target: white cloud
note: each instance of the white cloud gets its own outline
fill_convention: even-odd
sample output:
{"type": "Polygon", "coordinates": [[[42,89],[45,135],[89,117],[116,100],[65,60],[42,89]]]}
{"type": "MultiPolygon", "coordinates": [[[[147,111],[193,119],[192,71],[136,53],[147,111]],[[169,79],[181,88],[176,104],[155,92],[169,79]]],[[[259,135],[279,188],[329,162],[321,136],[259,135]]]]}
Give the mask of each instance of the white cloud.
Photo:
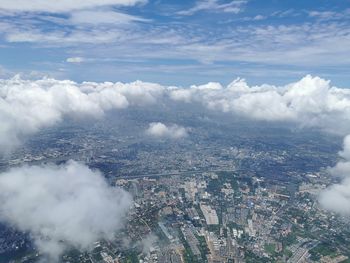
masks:
{"type": "Polygon", "coordinates": [[[325,19],[329,19],[336,16],[337,13],[332,11],[311,11],[308,13],[310,17],[313,17],[325,19]]]}
{"type": "Polygon", "coordinates": [[[245,81],[241,79],[235,80],[225,88],[215,84],[207,84],[207,86],[193,86],[189,89],[177,88],[173,88],[169,90],[170,96],[174,101],[194,102],[198,102],[210,109],[244,115],[249,118],[268,121],[285,121],[298,123],[303,126],[316,127],[343,134],[347,134],[350,129],[350,91],[346,89],[335,88],[330,86],[330,82],[320,78],[308,75],[299,81],[282,87],[277,87],[269,85],[265,85],[249,87],[245,81]]]}
{"type": "Polygon", "coordinates": [[[262,15],[256,15],[253,19],[253,20],[257,21],[266,19],[266,17],[262,15]]]}
{"type": "Polygon", "coordinates": [[[11,42],[9,43],[16,42],[43,43],[55,46],[71,45],[82,44],[101,44],[112,43],[118,40],[121,36],[121,32],[118,30],[109,30],[106,32],[102,32],[99,30],[93,29],[87,30],[75,29],[70,32],[61,31],[61,30],[49,32],[43,32],[39,30],[33,29],[26,30],[22,28],[13,28],[13,30],[9,30],[5,35],[6,41],[11,42]]]}
{"type": "Polygon", "coordinates": [[[129,194],[121,189],[109,186],[101,174],[97,171],[93,171],[84,165],[70,160],[67,164],[59,166],[54,165],[26,166],[15,168],[0,174],[0,220],[7,222],[19,229],[30,233],[40,251],[50,257],[49,262],[56,259],[67,247],[72,246],[87,251],[98,239],[112,239],[115,232],[122,226],[123,220],[131,204],[131,198],[129,194]]]}
{"type": "Polygon", "coordinates": [[[146,134],[153,137],[158,138],[163,138],[178,139],[186,137],[188,134],[187,129],[181,126],[175,124],[169,125],[168,126],[160,122],[149,123],[149,127],[146,131],[146,134]]]}
{"type": "Polygon", "coordinates": [[[192,15],[200,11],[222,12],[231,13],[237,14],[238,13],[242,11],[243,7],[247,2],[248,1],[240,0],[235,0],[227,2],[221,2],[218,0],[204,0],[200,1],[197,1],[197,2],[194,7],[191,8],[187,10],[183,10],[176,13],[182,15],[192,15]]]}
{"type": "Polygon", "coordinates": [[[0,9],[9,11],[26,12],[53,12],[51,13],[60,12],[68,12],[74,10],[78,10],[92,8],[107,6],[112,6],[116,5],[121,6],[132,6],[139,3],[145,3],[145,0],[74,0],[76,1],[66,0],[55,1],[45,0],[33,0],[29,1],[25,0],[2,0],[0,3],[0,9]]]}
{"type": "Polygon", "coordinates": [[[327,11],[318,11],[312,10],[314,11],[309,11],[308,14],[309,16],[317,19],[326,21],[329,20],[337,20],[348,19],[350,16],[350,8],[346,9],[341,12],[327,11]]]}
{"type": "Polygon", "coordinates": [[[43,79],[35,81],[23,80],[18,77],[6,80],[0,80],[0,141],[1,151],[9,150],[21,142],[21,138],[32,134],[45,127],[52,126],[59,122],[65,117],[101,117],[107,110],[127,108],[129,106],[140,106],[155,103],[158,97],[162,95],[163,91],[163,87],[157,84],[146,83],[139,81],[127,84],[119,83],[101,83],[87,82],[80,84],[66,80],[61,81],[52,79],[43,79]]]}
{"type": "Polygon", "coordinates": [[[82,57],[70,57],[66,59],[66,62],[71,63],[81,63],[85,61],[86,60],[82,57]]]}
{"type": "Polygon", "coordinates": [[[350,161],[350,135],[349,135],[344,138],[343,149],[340,153],[339,151],[339,155],[346,160],[350,161]]]}
{"type": "MultiPolygon", "coordinates": [[[[243,79],[237,79],[224,88],[220,83],[211,82],[207,84],[188,88],[166,87],[156,84],[138,81],[131,83],[103,83],[85,82],[80,84],[70,81],[62,81],[51,79],[43,79],[35,81],[23,80],[19,78],[0,80],[0,120],[2,124],[0,128],[0,144],[3,150],[20,142],[22,137],[32,134],[45,127],[54,125],[59,122],[65,117],[77,116],[86,117],[100,117],[108,110],[152,104],[162,104],[167,96],[178,103],[182,102],[200,104],[209,109],[243,115],[249,118],[267,121],[293,122],[302,126],[315,127],[345,135],[350,132],[350,91],[330,86],[330,81],[308,75],[299,81],[282,87],[267,85],[249,87],[243,79]]],[[[169,131],[169,127],[159,123],[157,128],[165,134],[169,131]]]]}
{"type": "Polygon", "coordinates": [[[344,147],[343,151],[338,154],[345,159],[339,162],[333,167],[329,169],[331,174],[336,177],[340,177],[342,181],[338,184],[332,185],[322,192],[321,193],[319,199],[320,203],[324,208],[329,210],[346,216],[350,216],[350,134],[344,138],[344,147]]]}
{"type": "MultiPolygon", "coordinates": [[[[326,209],[337,213],[346,216],[350,216],[350,198],[349,194],[350,190],[350,178],[345,178],[340,184],[336,184],[331,186],[322,192],[319,199],[321,205],[326,209]]],[[[350,169],[348,169],[348,173],[350,173],[350,169]]]]}
{"type": "MultiPolygon", "coordinates": [[[[151,22],[140,26],[138,22],[149,21],[141,17],[121,13],[110,8],[100,9],[76,10],[59,18],[51,14],[41,14],[29,15],[25,13],[16,15],[15,24],[13,17],[2,16],[0,28],[2,38],[8,42],[26,42],[38,44],[44,47],[70,47],[77,52],[82,52],[89,57],[124,59],[151,59],[164,58],[176,60],[185,60],[192,59],[205,64],[211,64],[209,69],[217,62],[244,62],[255,63],[259,69],[262,64],[272,66],[276,69],[282,69],[281,65],[298,66],[298,70],[288,70],[306,72],[305,68],[313,70],[325,70],[320,66],[331,66],[344,67],[350,65],[350,57],[349,52],[350,40],[349,36],[350,30],[349,24],[342,20],[323,21],[315,22],[311,17],[301,23],[287,24],[270,24],[253,22],[243,26],[238,23],[221,24],[216,28],[211,28],[210,33],[202,28],[190,23],[185,27],[179,27],[176,22],[160,27],[151,22]]],[[[221,7],[223,5],[217,1],[199,1],[200,5],[221,7]]],[[[218,12],[223,10],[210,7],[213,12],[218,12]]],[[[262,19],[261,15],[257,15],[256,19],[262,19]]],[[[254,20],[253,17],[247,20],[254,20]]]]}
{"type": "Polygon", "coordinates": [[[89,24],[93,25],[106,24],[125,24],[133,22],[145,22],[149,21],[149,20],[139,17],[126,14],[118,12],[110,11],[97,11],[85,10],[83,11],[77,11],[72,13],[70,18],[70,22],[73,24],[89,24]]]}
{"type": "Polygon", "coordinates": [[[191,90],[187,89],[180,89],[174,88],[176,89],[170,90],[170,95],[171,99],[175,100],[176,101],[183,101],[188,103],[192,101],[192,94],[191,90]]]}

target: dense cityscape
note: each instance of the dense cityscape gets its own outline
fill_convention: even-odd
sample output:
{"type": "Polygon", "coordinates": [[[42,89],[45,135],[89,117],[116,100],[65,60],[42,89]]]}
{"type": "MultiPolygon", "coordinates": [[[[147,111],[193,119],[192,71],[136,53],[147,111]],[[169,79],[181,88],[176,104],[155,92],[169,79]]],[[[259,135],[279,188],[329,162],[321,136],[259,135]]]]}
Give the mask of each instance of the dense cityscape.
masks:
{"type": "MultiPolygon", "coordinates": [[[[50,162],[61,163],[73,158],[86,163],[92,168],[101,170],[110,184],[127,190],[133,197],[132,207],[125,219],[126,227],[116,233],[113,240],[101,240],[93,244],[90,252],[73,250],[61,256],[61,262],[246,262],[347,262],[350,253],[349,246],[350,242],[348,225],[349,219],[324,210],[318,205],[318,194],[334,181],[326,168],[335,164],[338,157],[335,149],[340,149],[342,141],[339,137],[310,130],[293,130],[276,126],[263,126],[241,121],[227,123],[225,117],[221,119],[212,116],[216,123],[215,128],[206,127],[207,120],[198,120],[195,136],[178,141],[165,140],[161,141],[145,137],[144,133],[121,128],[114,123],[113,118],[94,124],[88,131],[83,125],[76,127],[69,125],[47,130],[29,140],[27,144],[7,158],[3,159],[3,169],[23,163],[50,162]],[[215,132],[230,130],[219,137],[215,132]]],[[[41,256],[30,241],[30,236],[2,225],[0,262],[40,262],[41,256]]],[[[128,115],[129,121],[138,120],[141,112],[135,112],[132,116],[128,115]]]]}

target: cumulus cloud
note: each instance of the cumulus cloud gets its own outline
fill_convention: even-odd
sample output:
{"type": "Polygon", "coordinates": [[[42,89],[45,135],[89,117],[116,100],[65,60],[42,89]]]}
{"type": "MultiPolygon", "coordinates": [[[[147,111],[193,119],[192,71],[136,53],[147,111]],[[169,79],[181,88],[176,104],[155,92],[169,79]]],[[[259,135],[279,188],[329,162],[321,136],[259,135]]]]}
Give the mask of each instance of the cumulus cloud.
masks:
{"type": "Polygon", "coordinates": [[[70,160],[66,165],[57,166],[53,165],[31,166],[22,166],[0,174],[0,220],[7,222],[22,231],[29,232],[38,248],[42,253],[50,257],[50,261],[54,260],[67,248],[72,246],[82,250],[88,250],[92,243],[100,239],[111,239],[116,231],[122,226],[123,220],[131,204],[131,198],[129,194],[121,189],[109,186],[101,174],[97,171],[92,171],[86,166],[70,160]]]}
{"type": "MultiPolygon", "coordinates": [[[[266,84],[251,87],[242,79],[237,79],[225,87],[219,83],[213,82],[198,86],[194,85],[188,88],[172,87],[165,87],[157,84],[138,81],[130,83],[114,83],[108,82],[100,83],[90,82],[76,83],[68,80],[62,81],[51,79],[43,79],[34,81],[24,80],[17,77],[6,80],[0,80],[0,120],[2,124],[0,128],[0,145],[3,150],[20,142],[22,137],[34,133],[42,128],[56,124],[65,117],[79,116],[100,117],[108,110],[151,104],[162,104],[167,97],[178,103],[200,104],[211,110],[226,112],[245,116],[248,118],[267,121],[292,122],[302,126],[319,128],[344,135],[350,132],[350,90],[333,87],[328,80],[308,75],[298,81],[281,87],[266,84]]],[[[169,133],[169,128],[163,124],[157,124],[153,129],[159,129],[163,135],[169,133]]],[[[70,62],[82,60],[79,58],[71,58],[70,62]]]]}
{"type": "Polygon", "coordinates": [[[107,111],[113,109],[122,109],[131,106],[137,106],[151,104],[156,102],[158,97],[162,95],[163,91],[163,87],[157,84],[146,83],[140,81],[124,84],[119,82],[115,83],[106,82],[102,83],[86,82],[79,84],[66,80],[61,81],[52,79],[43,79],[35,81],[23,80],[18,77],[6,80],[0,80],[0,143],[1,151],[9,150],[21,142],[21,138],[34,133],[42,128],[53,125],[61,121],[65,117],[100,117],[107,111]]]}
{"type": "Polygon", "coordinates": [[[339,155],[346,160],[350,161],[350,135],[347,135],[344,139],[343,146],[343,150],[339,152],[339,155]]]}
{"type": "Polygon", "coordinates": [[[332,87],[328,81],[318,77],[314,77],[307,75],[299,81],[285,86],[279,87],[263,84],[265,85],[249,87],[243,79],[237,79],[224,88],[219,83],[210,83],[200,86],[192,86],[188,89],[176,88],[169,90],[171,99],[175,101],[192,102],[198,102],[210,109],[244,115],[249,118],[268,121],[281,121],[298,123],[303,126],[319,127],[326,130],[345,134],[349,132],[350,128],[348,122],[350,119],[350,90],[332,87]]]}
{"type": "MultiPolygon", "coordinates": [[[[350,216],[350,178],[347,178],[342,181],[342,183],[333,185],[328,188],[321,193],[320,198],[320,204],[326,209],[340,214],[344,216],[350,216]]],[[[350,169],[349,168],[348,173],[350,173],[350,169]]]]}
{"type": "Polygon", "coordinates": [[[168,126],[160,122],[149,123],[149,127],[146,131],[146,134],[153,137],[158,138],[163,138],[178,139],[186,137],[188,134],[187,129],[181,126],[175,124],[169,125],[168,126]]]}
{"type": "Polygon", "coordinates": [[[0,3],[0,10],[23,12],[49,12],[53,13],[58,12],[67,12],[75,10],[100,7],[117,5],[122,6],[131,6],[140,3],[145,3],[145,0],[88,0],[90,1],[82,0],[78,0],[74,1],[68,0],[53,1],[41,0],[34,0],[30,1],[22,0],[2,0],[0,3]]]}
{"type": "Polygon", "coordinates": [[[321,193],[319,199],[320,203],[324,208],[329,210],[346,216],[350,216],[350,135],[347,135],[344,139],[343,151],[339,152],[339,155],[344,159],[339,162],[333,167],[329,169],[331,174],[336,177],[341,178],[341,182],[333,185],[329,187],[321,193]]]}

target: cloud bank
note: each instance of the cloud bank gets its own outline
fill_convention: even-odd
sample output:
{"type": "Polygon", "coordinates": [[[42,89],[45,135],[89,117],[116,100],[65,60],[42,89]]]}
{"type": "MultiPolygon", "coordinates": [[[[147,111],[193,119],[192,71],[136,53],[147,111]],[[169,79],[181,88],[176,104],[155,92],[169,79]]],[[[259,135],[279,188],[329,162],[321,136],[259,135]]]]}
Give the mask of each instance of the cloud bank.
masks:
{"type": "Polygon", "coordinates": [[[54,125],[68,117],[77,117],[81,118],[85,117],[96,118],[103,116],[106,111],[114,109],[122,109],[132,106],[140,106],[155,103],[157,99],[162,93],[163,89],[160,85],[142,82],[135,82],[126,84],[105,82],[101,83],[86,82],[79,84],[66,80],[62,81],[51,79],[43,79],[35,81],[23,80],[18,77],[6,80],[0,80],[0,145],[1,151],[11,150],[16,145],[20,144],[22,138],[32,134],[45,127],[54,125]]]}
{"type": "Polygon", "coordinates": [[[160,122],[149,123],[149,127],[146,131],[146,134],[153,137],[158,138],[163,138],[178,139],[186,137],[188,134],[187,129],[181,126],[175,124],[169,125],[168,126],[160,122]]]}
{"type": "MultiPolygon", "coordinates": [[[[178,103],[185,103],[192,104],[196,108],[199,104],[211,110],[241,115],[252,119],[295,123],[301,126],[314,127],[344,135],[350,133],[350,90],[332,87],[329,81],[308,75],[299,81],[280,87],[265,84],[251,87],[242,79],[236,79],[225,88],[219,83],[209,82],[208,84],[186,88],[174,87],[167,87],[157,84],[138,81],[130,83],[118,83],[105,82],[101,83],[89,82],[78,83],[67,80],[43,79],[34,81],[24,80],[18,77],[0,81],[0,120],[2,124],[0,128],[0,145],[3,152],[19,144],[22,138],[32,134],[43,128],[57,124],[65,118],[83,117],[96,118],[103,116],[106,111],[116,109],[166,103],[168,99],[178,103]]],[[[158,136],[179,137],[187,133],[179,127],[168,127],[163,124],[151,124],[150,131],[158,136]]]]}
{"type": "Polygon", "coordinates": [[[329,131],[346,134],[350,131],[350,96],[350,90],[337,88],[330,85],[330,81],[325,80],[321,78],[308,75],[299,81],[280,87],[264,84],[260,86],[249,87],[243,79],[237,79],[225,87],[218,83],[210,83],[199,86],[192,86],[188,89],[175,88],[170,91],[170,96],[173,100],[189,103],[197,102],[210,109],[225,112],[230,112],[248,117],[254,119],[266,121],[276,121],[297,123],[303,126],[316,127],[329,131]]]}
{"type": "Polygon", "coordinates": [[[103,238],[108,239],[113,238],[113,234],[122,226],[123,218],[131,204],[131,196],[123,190],[109,186],[99,172],[90,170],[87,166],[70,160],[67,164],[59,166],[50,165],[36,166],[22,166],[0,174],[0,220],[7,222],[19,229],[30,233],[40,251],[48,256],[53,261],[68,247],[72,246],[84,250],[89,249],[93,242],[103,238]]]}

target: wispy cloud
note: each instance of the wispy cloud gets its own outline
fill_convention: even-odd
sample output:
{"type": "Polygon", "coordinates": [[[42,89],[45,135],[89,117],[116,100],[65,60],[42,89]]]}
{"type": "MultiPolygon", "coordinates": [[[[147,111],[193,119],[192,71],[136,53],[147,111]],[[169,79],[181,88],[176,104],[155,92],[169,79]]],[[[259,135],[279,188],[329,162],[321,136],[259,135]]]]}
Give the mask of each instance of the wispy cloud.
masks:
{"type": "Polygon", "coordinates": [[[81,63],[85,61],[86,61],[86,59],[82,57],[70,57],[66,59],[66,62],[71,63],[81,63]]]}
{"type": "Polygon", "coordinates": [[[321,20],[338,20],[349,19],[350,17],[350,8],[348,8],[349,9],[345,9],[343,12],[327,11],[309,11],[308,14],[310,17],[315,18],[321,20]]]}
{"type": "Polygon", "coordinates": [[[119,12],[113,11],[99,11],[86,10],[82,11],[72,12],[70,19],[69,17],[69,21],[73,24],[89,24],[93,25],[106,24],[125,24],[133,22],[149,22],[150,20],[135,16],[119,12]]]}
{"type": "Polygon", "coordinates": [[[77,0],[73,1],[69,0],[54,1],[40,0],[33,0],[29,1],[23,0],[2,0],[0,3],[0,10],[20,12],[47,12],[52,13],[69,12],[73,10],[78,10],[92,8],[107,6],[130,6],[141,3],[146,3],[146,0],[91,0],[87,1],[83,0],[77,0]]]}
{"type": "Polygon", "coordinates": [[[218,0],[205,0],[203,1],[198,1],[192,8],[185,10],[183,10],[176,13],[179,15],[192,15],[200,11],[221,12],[232,13],[236,14],[242,11],[247,1],[241,0],[237,0],[226,2],[222,2],[218,0]]]}
{"type": "MultiPolygon", "coordinates": [[[[141,68],[158,68],[166,64],[182,69],[191,64],[193,69],[200,64],[205,67],[201,72],[215,71],[218,64],[228,65],[233,70],[245,63],[249,63],[249,67],[256,66],[273,67],[278,70],[283,66],[289,66],[290,71],[303,71],[304,73],[324,71],[325,67],[339,67],[337,71],[333,70],[333,75],[344,71],[344,67],[350,65],[350,22],[346,17],[350,11],[345,9],[340,12],[329,10],[286,9],[268,13],[263,10],[254,13],[251,8],[251,2],[243,1],[224,1],[216,0],[194,1],[189,9],[165,15],[159,15],[156,10],[149,10],[154,7],[150,2],[141,8],[137,6],[132,8],[108,5],[117,1],[101,1],[101,6],[95,8],[69,9],[56,13],[48,12],[0,11],[0,37],[5,44],[16,47],[13,43],[25,43],[24,48],[46,51],[55,48],[60,55],[59,62],[65,61],[67,57],[82,57],[89,58],[89,66],[87,62],[84,67],[91,67],[93,63],[106,62],[103,67],[111,66],[104,72],[112,72],[116,67],[113,62],[118,63],[122,61],[124,67],[134,72],[141,68]],[[198,22],[198,17],[191,15],[205,11],[206,17],[198,22]],[[221,18],[221,14],[226,12],[230,15],[221,18]],[[236,15],[231,15],[236,12],[242,12],[236,15]],[[297,15],[299,19],[291,19],[297,15]]],[[[68,70],[69,64],[64,62],[59,68],[68,70]]],[[[40,61],[50,60],[49,56],[44,56],[40,61]]],[[[179,10],[179,6],[171,6],[174,10],[179,10]]],[[[70,70],[82,69],[83,65],[70,70]]],[[[119,0],[118,4],[127,3],[119,0]]],[[[194,72],[198,76],[202,73],[194,72]]],[[[46,61],[53,63],[58,61],[46,61]]]]}

